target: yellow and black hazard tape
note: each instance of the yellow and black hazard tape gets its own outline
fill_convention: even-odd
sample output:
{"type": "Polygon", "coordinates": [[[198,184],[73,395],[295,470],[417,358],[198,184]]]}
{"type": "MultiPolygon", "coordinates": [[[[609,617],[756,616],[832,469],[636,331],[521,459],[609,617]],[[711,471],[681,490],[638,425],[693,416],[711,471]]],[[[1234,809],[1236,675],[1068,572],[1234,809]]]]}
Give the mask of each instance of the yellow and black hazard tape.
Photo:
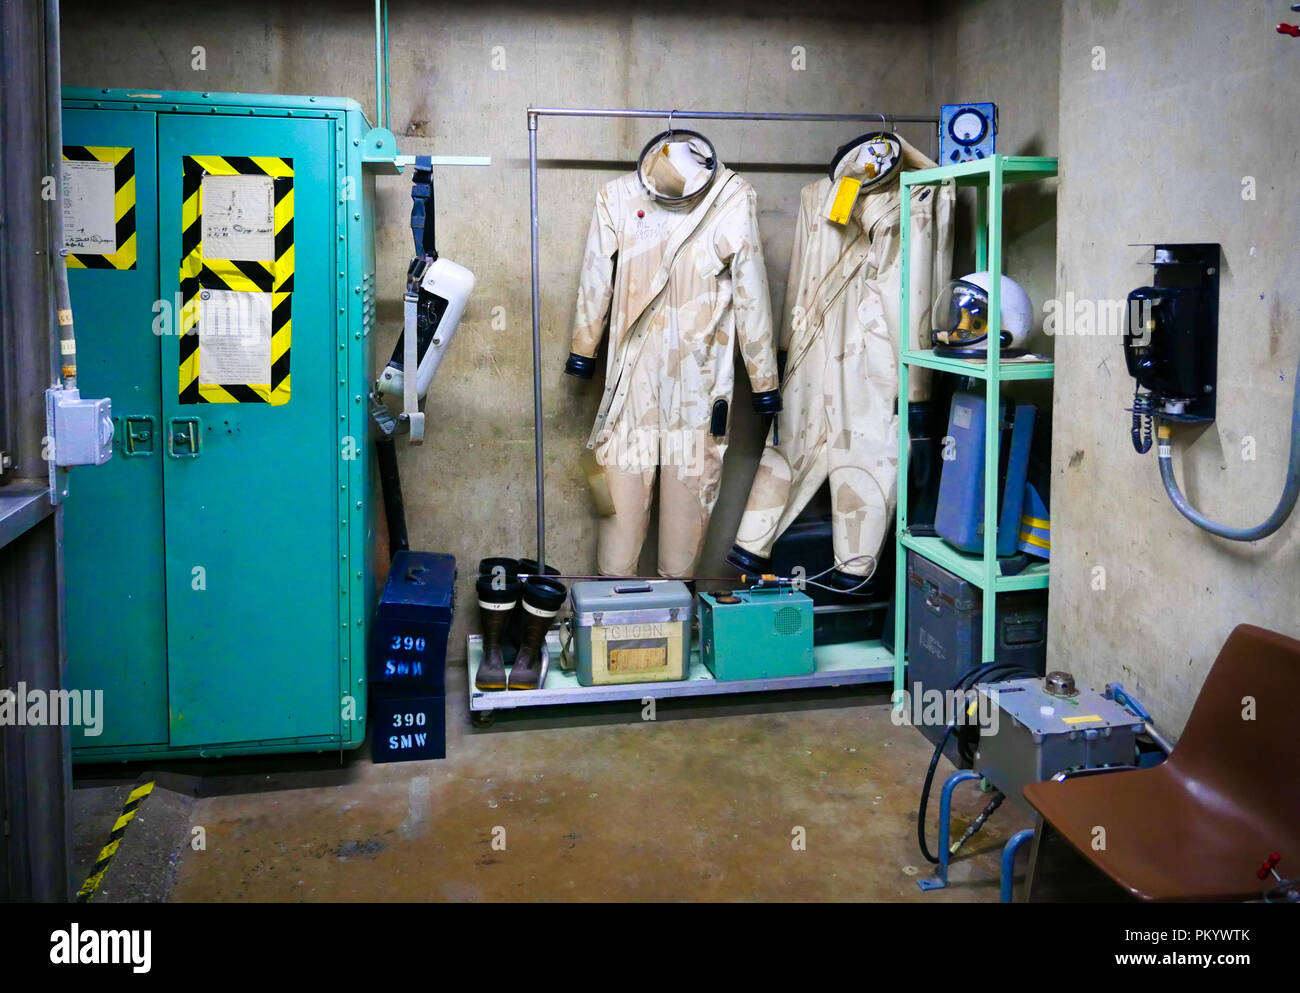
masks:
{"type": "Polygon", "coordinates": [[[108,842],[101,850],[90,874],[79,890],[76,900],[80,903],[89,902],[98,890],[106,870],[116,853],[128,825],[134,818],[139,807],[155,787],[154,781],[150,781],[132,790],[115,823],[108,842]]]}
{"type": "Polygon", "coordinates": [[[132,270],[136,268],[137,256],[136,221],[136,186],[133,148],[127,147],[87,146],[64,145],[62,155],[65,161],[96,161],[112,164],[114,168],[114,211],[116,252],[108,254],[80,254],[68,253],[65,257],[68,268],[132,270]]]}
{"type": "Polygon", "coordinates": [[[180,403],[265,403],[276,405],[287,403],[290,396],[291,295],[294,281],[294,220],[293,159],[270,156],[230,156],[198,155],[184,157],[182,183],[182,257],[179,280],[182,299],[178,361],[178,399],[180,403]],[[202,290],[270,293],[272,311],[270,383],[263,384],[201,384],[199,380],[200,354],[198,329],[202,290]],[[205,258],[202,241],[202,180],[205,175],[267,175],[274,180],[274,259],[264,262],[205,258]]]}

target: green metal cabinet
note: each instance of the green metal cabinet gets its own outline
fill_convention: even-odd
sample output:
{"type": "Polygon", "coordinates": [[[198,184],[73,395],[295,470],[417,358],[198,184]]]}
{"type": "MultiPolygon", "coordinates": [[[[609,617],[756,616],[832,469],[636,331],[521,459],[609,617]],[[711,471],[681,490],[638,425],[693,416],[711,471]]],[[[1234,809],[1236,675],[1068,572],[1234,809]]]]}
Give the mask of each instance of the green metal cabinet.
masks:
{"type": "Polygon", "coordinates": [[[101,202],[72,225],[76,235],[100,240],[68,242],[68,266],[78,339],[79,387],[89,395],[113,398],[115,457],[95,472],[74,473],[64,514],[69,688],[104,691],[101,734],[72,729],[76,761],[354,748],[365,739],[365,648],[373,599],[370,455],[366,405],[374,301],[373,178],[362,164],[367,123],[356,102],[344,99],[70,89],[64,91],[64,165],[84,178],[77,195],[101,202]],[[106,239],[108,166],[114,170],[114,236],[106,239]]]}

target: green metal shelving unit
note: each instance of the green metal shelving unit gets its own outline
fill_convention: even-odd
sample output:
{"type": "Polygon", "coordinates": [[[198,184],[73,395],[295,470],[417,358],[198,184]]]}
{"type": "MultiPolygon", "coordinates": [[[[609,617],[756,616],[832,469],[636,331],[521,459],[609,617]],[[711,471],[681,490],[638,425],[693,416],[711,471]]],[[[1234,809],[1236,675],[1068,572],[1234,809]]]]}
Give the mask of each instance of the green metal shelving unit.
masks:
{"type": "MultiPolygon", "coordinates": [[[[979,587],[984,595],[982,623],[982,662],[992,661],[996,626],[996,595],[1001,592],[1045,588],[1048,583],[1048,564],[1038,562],[1015,576],[1001,576],[996,553],[998,505],[999,418],[985,417],[984,551],[982,556],[962,554],[937,537],[912,536],[908,527],[907,486],[900,485],[897,499],[894,700],[901,705],[906,654],[906,554],[909,549],[979,587]]],[[[948,185],[977,188],[976,271],[990,270],[989,319],[991,328],[1001,327],[1000,290],[1003,260],[1003,188],[1008,183],[1048,179],[1057,176],[1057,158],[994,155],[984,160],[903,173],[902,187],[948,185]]],[[[900,336],[899,426],[899,479],[908,479],[909,440],[907,404],[912,366],[985,381],[987,410],[997,411],[1002,381],[1050,380],[1054,372],[1053,362],[985,362],[939,357],[927,350],[912,351],[905,336],[900,336]]],[[[901,327],[909,327],[910,281],[909,264],[910,196],[901,197],[901,327]]]]}

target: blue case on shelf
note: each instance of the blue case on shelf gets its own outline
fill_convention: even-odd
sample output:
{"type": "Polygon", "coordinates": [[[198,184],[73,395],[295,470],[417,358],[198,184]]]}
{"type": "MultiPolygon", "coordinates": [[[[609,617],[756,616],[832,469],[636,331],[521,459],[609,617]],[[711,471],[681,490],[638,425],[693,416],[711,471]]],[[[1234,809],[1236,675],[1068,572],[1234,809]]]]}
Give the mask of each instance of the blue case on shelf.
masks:
{"type": "MultiPolygon", "coordinates": [[[[982,391],[958,390],[953,395],[948,434],[952,441],[952,460],[944,461],[935,516],[935,530],[949,545],[967,554],[983,555],[985,436],[986,397],[982,391]]],[[[1009,431],[1005,424],[1007,401],[1003,399],[999,408],[999,419],[1004,422],[1000,451],[1003,456],[999,474],[999,522],[997,555],[1004,556],[1014,555],[1037,407],[1028,403],[1016,405],[1009,431]]]]}

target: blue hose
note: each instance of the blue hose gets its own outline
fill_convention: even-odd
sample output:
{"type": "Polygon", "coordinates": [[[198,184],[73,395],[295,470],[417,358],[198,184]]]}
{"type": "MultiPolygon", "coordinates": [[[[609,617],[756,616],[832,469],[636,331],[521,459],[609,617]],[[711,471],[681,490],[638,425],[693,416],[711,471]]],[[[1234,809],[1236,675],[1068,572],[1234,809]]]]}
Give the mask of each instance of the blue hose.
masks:
{"type": "Polygon", "coordinates": [[[1289,463],[1285,486],[1280,500],[1271,514],[1263,523],[1251,528],[1233,528],[1212,520],[1193,508],[1179,489],[1173,470],[1169,426],[1160,424],[1158,456],[1161,478],[1169,498],[1181,514],[1199,527],[1217,536],[1236,541],[1252,541],[1262,539],[1276,532],[1289,518],[1300,496],[1300,364],[1298,364],[1293,398],[1289,463]]]}

